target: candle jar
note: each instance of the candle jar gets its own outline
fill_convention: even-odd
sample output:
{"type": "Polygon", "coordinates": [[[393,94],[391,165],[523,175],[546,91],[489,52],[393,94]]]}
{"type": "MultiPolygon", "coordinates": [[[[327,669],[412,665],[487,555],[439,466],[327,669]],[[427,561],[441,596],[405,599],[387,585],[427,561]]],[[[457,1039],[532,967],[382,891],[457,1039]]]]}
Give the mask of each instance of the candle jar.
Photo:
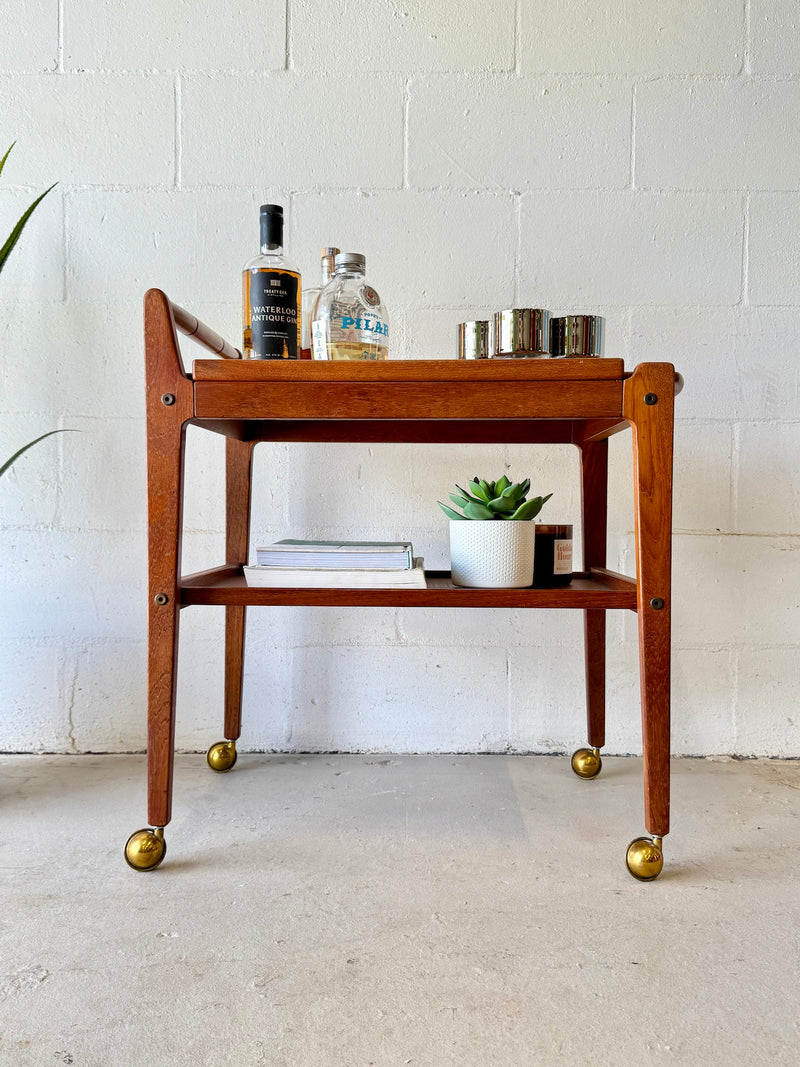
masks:
{"type": "Polygon", "coordinates": [[[535,523],[535,540],[533,586],[538,587],[566,586],[572,582],[572,548],[573,528],[571,524],[543,524],[535,523]]]}
{"type": "Polygon", "coordinates": [[[553,357],[581,358],[602,357],[604,348],[605,320],[602,316],[579,314],[551,318],[550,323],[550,352],[553,357]]]}
{"type": "Polygon", "coordinates": [[[547,309],[508,309],[497,312],[492,316],[490,330],[490,358],[550,358],[550,313],[547,309]]]}
{"type": "Polygon", "coordinates": [[[486,359],[489,355],[488,341],[489,337],[489,320],[475,320],[458,324],[457,337],[457,359],[486,359]]]}

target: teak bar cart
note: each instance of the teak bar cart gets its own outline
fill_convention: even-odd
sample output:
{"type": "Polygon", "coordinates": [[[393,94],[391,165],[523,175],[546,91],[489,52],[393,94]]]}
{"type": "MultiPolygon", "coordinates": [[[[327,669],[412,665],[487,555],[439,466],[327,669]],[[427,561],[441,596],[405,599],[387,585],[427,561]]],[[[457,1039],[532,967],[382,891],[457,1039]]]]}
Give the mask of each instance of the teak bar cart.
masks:
{"type": "Polygon", "coordinates": [[[646,836],[634,839],[625,853],[629,872],[643,881],[657,877],[663,866],[662,840],[669,830],[671,535],[674,396],[682,384],[671,363],[643,363],[629,374],[620,359],[403,360],[380,362],[242,361],[240,352],[154,288],[145,295],[145,323],[149,586],[147,776],[149,826],[132,834],[125,846],[126,861],[137,870],[154,870],[167,853],[163,830],[171,819],[179,613],[189,605],[224,605],[226,614],[224,740],[209,748],[208,765],[225,772],[234,765],[240,729],[246,605],[420,606],[450,608],[572,608],[584,611],[588,744],[572,756],[572,769],[583,779],[599,774],[604,743],[606,610],[627,609],[638,612],[646,836]],[[460,443],[574,443],[581,452],[583,569],[566,588],[470,589],[453,586],[448,572],[429,571],[427,589],[279,589],[247,586],[242,569],[248,554],[253,447],[260,441],[318,441],[460,443]],[[189,423],[226,436],[226,559],[224,565],[186,576],[181,573],[182,510],[186,427],[189,423]],[[636,580],[606,568],[608,437],[630,427],[633,441],[636,562],[636,580]],[[191,336],[222,359],[196,360],[191,375],[184,371],[176,331],[191,336]]]}

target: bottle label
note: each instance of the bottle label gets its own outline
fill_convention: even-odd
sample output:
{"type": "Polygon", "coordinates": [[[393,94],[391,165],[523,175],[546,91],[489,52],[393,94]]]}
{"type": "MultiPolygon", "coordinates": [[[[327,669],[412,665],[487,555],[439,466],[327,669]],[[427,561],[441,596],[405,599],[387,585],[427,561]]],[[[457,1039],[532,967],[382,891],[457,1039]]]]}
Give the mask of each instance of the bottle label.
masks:
{"type": "Polygon", "coordinates": [[[330,337],[327,336],[326,322],[323,318],[315,320],[312,325],[313,358],[317,360],[332,359],[342,359],[379,360],[386,359],[388,350],[388,324],[375,317],[364,314],[358,315],[354,311],[353,315],[337,313],[330,317],[330,337]]]}
{"type": "Polygon", "coordinates": [[[324,322],[318,319],[313,321],[312,326],[312,352],[314,360],[322,360],[327,359],[326,334],[324,322]]]}
{"type": "Polygon", "coordinates": [[[388,334],[388,324],[375,317],[363,313],[359,315],[355,314],[338,314],[332,317],[332,325],[338,337],[343,340],[374,342],[376,338],[386,338],[388,334]]]}
{"type": "Polygon", "coordinates": [[[572,539],[554,539],[553,573],[556,575],[572,574],[572,539]]]}
{"type": "Polygon", "coordinates": [[[298,320],[300,300],[299,286],[300,280],[298,275],[289,271],[256,269],[250,272],[249,289],[249,304],[252,352],[255,359],[298,359],[298,320]]]}

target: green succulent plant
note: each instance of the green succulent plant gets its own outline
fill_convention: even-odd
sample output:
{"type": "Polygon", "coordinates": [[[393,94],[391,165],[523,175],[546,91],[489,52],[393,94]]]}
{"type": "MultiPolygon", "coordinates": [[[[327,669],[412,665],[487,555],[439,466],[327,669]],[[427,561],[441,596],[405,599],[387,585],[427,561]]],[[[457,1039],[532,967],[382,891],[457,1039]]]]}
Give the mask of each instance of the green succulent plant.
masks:
{"type": "MultiPolygon", "coordinates": [[[[52,185],[35,199],[18,220],[5,242],[0,249],[0,271],[1,273],[11,252],[19,239],[26,224],[40,202],[55,187],[52,185]]],[[[2,476],[21,455],[34,445],[45,438],[57,433],[66,432],[65,430],[52,430],[41,435],[21,448],[0,466],[0,476],[2,476]]],[[[0,175],[3,169],[13,147],[16,142],[13,142],[0,161],[0,175]]]]}
{"type": "Polygon", "coordinates": [[[532,520],[540,511],[543,505],[553,495],[539,496],[528,499],[527,494],[530,488],[530,478],[526,479],[520,483],[513,483],[504,475],[496,481],[490,481],[475,476],[468,484],[470,493],[456,485],[459,494],[449,493],[450,499],[461,511],[457,511],[438,500],[439,505],[449,518],[455,520],[532,520]]]}

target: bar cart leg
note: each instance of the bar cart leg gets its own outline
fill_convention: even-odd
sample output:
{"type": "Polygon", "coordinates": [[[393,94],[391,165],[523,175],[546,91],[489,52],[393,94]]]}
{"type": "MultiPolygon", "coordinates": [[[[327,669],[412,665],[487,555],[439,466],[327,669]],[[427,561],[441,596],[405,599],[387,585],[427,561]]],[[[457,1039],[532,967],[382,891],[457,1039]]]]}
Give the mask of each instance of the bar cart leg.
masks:
{"type": "Polygon", "coordinates": [[[193,412],[192,385],[183,371],[169,305],[164,294],[152,289],[145,298],[148,531],[148,676],[147,687],[148,715],[147,735],[148,817],[153,829],[145,828],[132,834],[125,846],[125,859],[135,870],[152,870],[160,864],[166,853],[164,829],[171,819],[173,773],[178,636],[185,439],[185,427],[193,412]]]}
{"type": "Polygon", "coordinates": [[[633,440],[637,591],[644,773],[645,826],[650,837],[636,838],[629,846],[625,859],[631,875],[643,881],[657,877],[663,866],[662,838],[669,832],[670,688],[671,558],[674,393],[675,373],[671,364],[648,364],[638,368],[624,386],[623,413],[632,426],[633,440]]]}
{"type": "MultiPolygon", "coordinates": [[[[246,611],[244,606],[227,605],[225,611],[225,707],[224,726],[225,740],[214,744],[208,750],[207,761],[212,770],[221,773],[231,769],[237,760],[236,743],[241,733],[241,717],[246,611]]],[[[242,564],[247,562],[250,523],[253,443],[232,438],[226,438],[226,563],[242,564]]]]}
{"type": "MultiPolygon", "coordinates": [[[[605,742],[606,638],[606,612],[602,609],[584,609],[584,622],[585,666],[588,748],[578,749],[572,756],[572,769],[580,778],[591,779],[596,778],[602,768],[600,750],[605,742]]],[[[577,442],[581,452],[582,527],[583,540],[583,569],[606,566],[607,530],[608,444],[606,439],[590,442],[585,441],[577,442]]]]}

